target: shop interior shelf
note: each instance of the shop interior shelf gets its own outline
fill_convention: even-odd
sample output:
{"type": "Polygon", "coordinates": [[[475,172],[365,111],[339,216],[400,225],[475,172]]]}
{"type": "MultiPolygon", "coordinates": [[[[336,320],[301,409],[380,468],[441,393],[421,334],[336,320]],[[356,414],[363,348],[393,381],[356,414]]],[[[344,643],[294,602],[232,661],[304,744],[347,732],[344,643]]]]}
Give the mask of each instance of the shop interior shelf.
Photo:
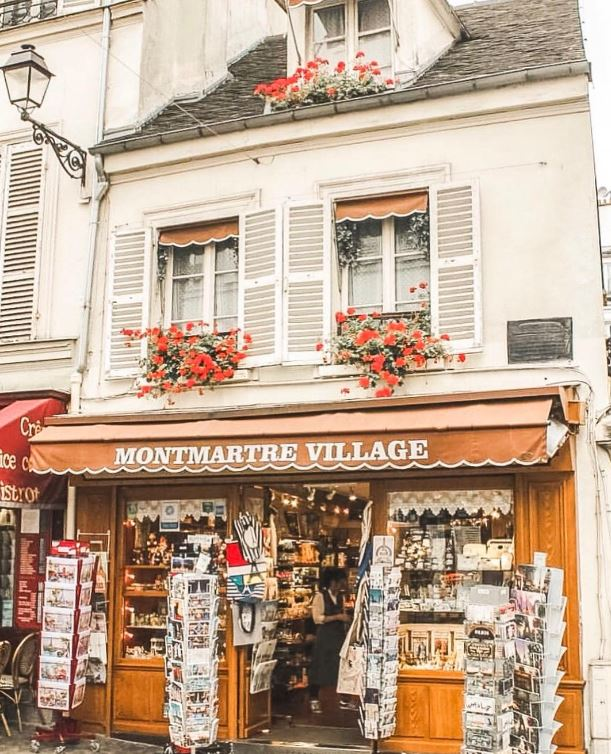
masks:
{"type": "Polygon", "coordinates": [[[141,570],[169,570],[169,566],[161,564],[160,565],[140,564],[127,564],[123,567],[125,571],[126,570],[132,570],[136,569],[141,570]]]}
{"type": "Polygon", "coordinates": [[[148,598],[157,597],[161,598],[169,596],[167,590],[125,590],[124,594],[126,598],[129,597],[130,599],[135,598],[148,598]]]}
{"type": "Polygon", "coordinates": [[[130,630],[135,629],[139,630],[166,631],[167,627],[164,625],[160,626],[142,625],[126,624],[125,627],[126,630],[130,630]]]}

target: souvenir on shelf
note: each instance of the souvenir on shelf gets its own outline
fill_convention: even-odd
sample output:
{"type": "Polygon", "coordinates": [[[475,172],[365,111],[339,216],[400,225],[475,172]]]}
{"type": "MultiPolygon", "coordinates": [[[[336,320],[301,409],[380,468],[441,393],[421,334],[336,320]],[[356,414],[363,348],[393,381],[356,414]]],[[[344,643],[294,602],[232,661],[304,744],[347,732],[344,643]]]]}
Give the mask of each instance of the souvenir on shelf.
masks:
{"type": "Polygon", "coordinates": [[[180,572],[171,574],[168,601],[168,613],[165,667],[170,740],[176,746],[187,748],[213,744],[217,738],[218,724],[218,647],[217,640],[219,593],[218,576],[210,574],[197,572],[180,572]]]}
{"type": "Polygon", "coordinates": [[[43,609],[38,691],[38,707],[68,711],[80,705],[84,698],[90,636],[91,606],[96,559],[82,543],[65,541],[53,546],[52,553],[47,559],[43,609]]]}
{"type": "Polygon", "coordinates": [[[464,659],[465,681],[463,721],[464,739],[463,754],[476,754],[482,752],[511,754],[511,733],[513,722],[513,680],[515,661],[515,625],[513,608],[509,600],[509,588],[482,585],[470,588],[465,608],[464,641],[464,659]]]}
{"type": "Polygon", "coordinates": [[[512,748],[524,754],[551,754],[555,748],[552,741],[561,724],[554,719],[562,700],[556,693],[563,674],[558,667],[565,650],[562,643],[565,628],[564,615],[567,599],[562,595],[563,585],[563,573],[561,569],[547,567],[545,554],[535,553],[535,564],[518,566],[515,575],[515,585],[511,593],[516,612],[514,719],[512,738],[512,748]]]}

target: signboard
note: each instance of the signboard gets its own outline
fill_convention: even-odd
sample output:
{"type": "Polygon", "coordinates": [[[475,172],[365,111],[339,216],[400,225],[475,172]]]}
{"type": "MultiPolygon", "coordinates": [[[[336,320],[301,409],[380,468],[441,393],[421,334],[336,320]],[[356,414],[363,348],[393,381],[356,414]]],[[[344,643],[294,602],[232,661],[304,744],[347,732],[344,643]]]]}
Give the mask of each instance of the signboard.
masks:
{"type": "Polygon", "coordinates": [[[31,470],[29,457],[30,453],[30,441],[43,427],[45,417],[65,413],[64,403],[56,399],[15,400],[0,411],[0,507],[19,508],[38,507],[54,507],[63,504],[65,496],[65,481],[51,475],[41,476],[31,470]]]}

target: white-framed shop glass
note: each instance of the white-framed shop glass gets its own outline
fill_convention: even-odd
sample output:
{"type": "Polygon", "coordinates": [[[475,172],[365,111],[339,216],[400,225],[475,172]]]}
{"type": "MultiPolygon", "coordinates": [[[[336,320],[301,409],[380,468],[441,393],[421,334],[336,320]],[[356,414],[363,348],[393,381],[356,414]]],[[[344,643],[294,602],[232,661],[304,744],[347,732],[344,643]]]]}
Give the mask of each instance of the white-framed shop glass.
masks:
{"type": "Polygon", "coordinates": [[[342,267],[342,308],[354,307],[357,312],[405,313],[416,310],[423,292],[420,284],[430,285],[430,244],[423,245],[414,243],[414,236],[411,227],[413,216],[403,217],[392,217],[383,219],[367,219],[354,223],[359,251],[357,264],[342,267]]]}
{"type": "Polygon", "coordinates": [[[238,238],[234,236],[220,241],[213,241],[203,244],[194,243],[183,247],[172,245],[168,260],[167,280],[165,300],[166,324],[183,325],[189,322],[203,321],[220,332],[226,332],[238,327],[238,301],[239,293],[238,270],[238,238]]]}
{"type": "Polygon", "coordinates": [[[388,0],[346,0],[342,2],[328,3],[310,10],[311,48],[313,57],[327,58],[332,65],[342,60],[349,63],[355,59],[357,52],[362,51],[367,62],[376,60],[384,76],[392,76],[393,70],[391,13],[388,0]]]}

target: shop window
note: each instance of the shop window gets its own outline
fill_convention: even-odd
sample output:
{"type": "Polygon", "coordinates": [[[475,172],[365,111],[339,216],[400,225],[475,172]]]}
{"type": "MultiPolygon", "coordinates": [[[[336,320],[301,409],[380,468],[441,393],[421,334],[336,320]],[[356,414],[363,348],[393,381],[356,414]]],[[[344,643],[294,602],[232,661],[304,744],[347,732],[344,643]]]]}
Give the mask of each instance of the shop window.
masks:
{"type": "Polygon", "coordinates": [[[394,536],[396,560],[402,571],[400,610],[400,669],[458,670],[462,669],[464,608],[468,588],[477,584],[508,585],[512,579],[514,522],[513,493],[509,490],[389,492],[389,514],[388,533],[394,536]]]}
{"type": "MultiPolygon", "coordinates": [[[[168,575],[171,567],[192,570],[197,560],[200,544],[211,541],[217,545],[228,534],[227,517],[227,501],[224,497],[202,500],[142,500],[125,503],[122,538],[122,625],[119,629],[119,660],[145,664],[160,665],[165,654],[165,640],[167,615],[168,575]]],[[[220,647],[219,655],[222,661],[225,655],[224,631],[225,616],[224,610],[220,617],[219,635],[220,647]]]]}
{"type": "Polygon", "coordinates": [[[419,307],[424,290],[428,293],[430,278],[430,225],[427,193],[422,192],[393,197],[380,197],[338,203],[336,210],[336,237],[342,277],[343,307],[353,307],[359,312],[409,312],[419,307]]]}
{"type": "Polygon", "coordinates": [[[324,58],[335,64],[341,60],[353,61],[358,51],[364,52],[366,61],[376,60],[385,75],[392,76],[391,19],[388,0],[349,0],[342,3],[336,3],[312,10],[312,47],[314,56],[324,58]]]}
{"type": "Polygon", "coordinates": [[[167,281],[163,303],[166,324],[184,325],[188,322],[204,322],[221,332],[227,332],[238,327],[239,286],[238,277],[239,244],[237,220],[202,225],[195,228],[179,229],[161,232],[158,255],[163,276],[167,281]]]}

